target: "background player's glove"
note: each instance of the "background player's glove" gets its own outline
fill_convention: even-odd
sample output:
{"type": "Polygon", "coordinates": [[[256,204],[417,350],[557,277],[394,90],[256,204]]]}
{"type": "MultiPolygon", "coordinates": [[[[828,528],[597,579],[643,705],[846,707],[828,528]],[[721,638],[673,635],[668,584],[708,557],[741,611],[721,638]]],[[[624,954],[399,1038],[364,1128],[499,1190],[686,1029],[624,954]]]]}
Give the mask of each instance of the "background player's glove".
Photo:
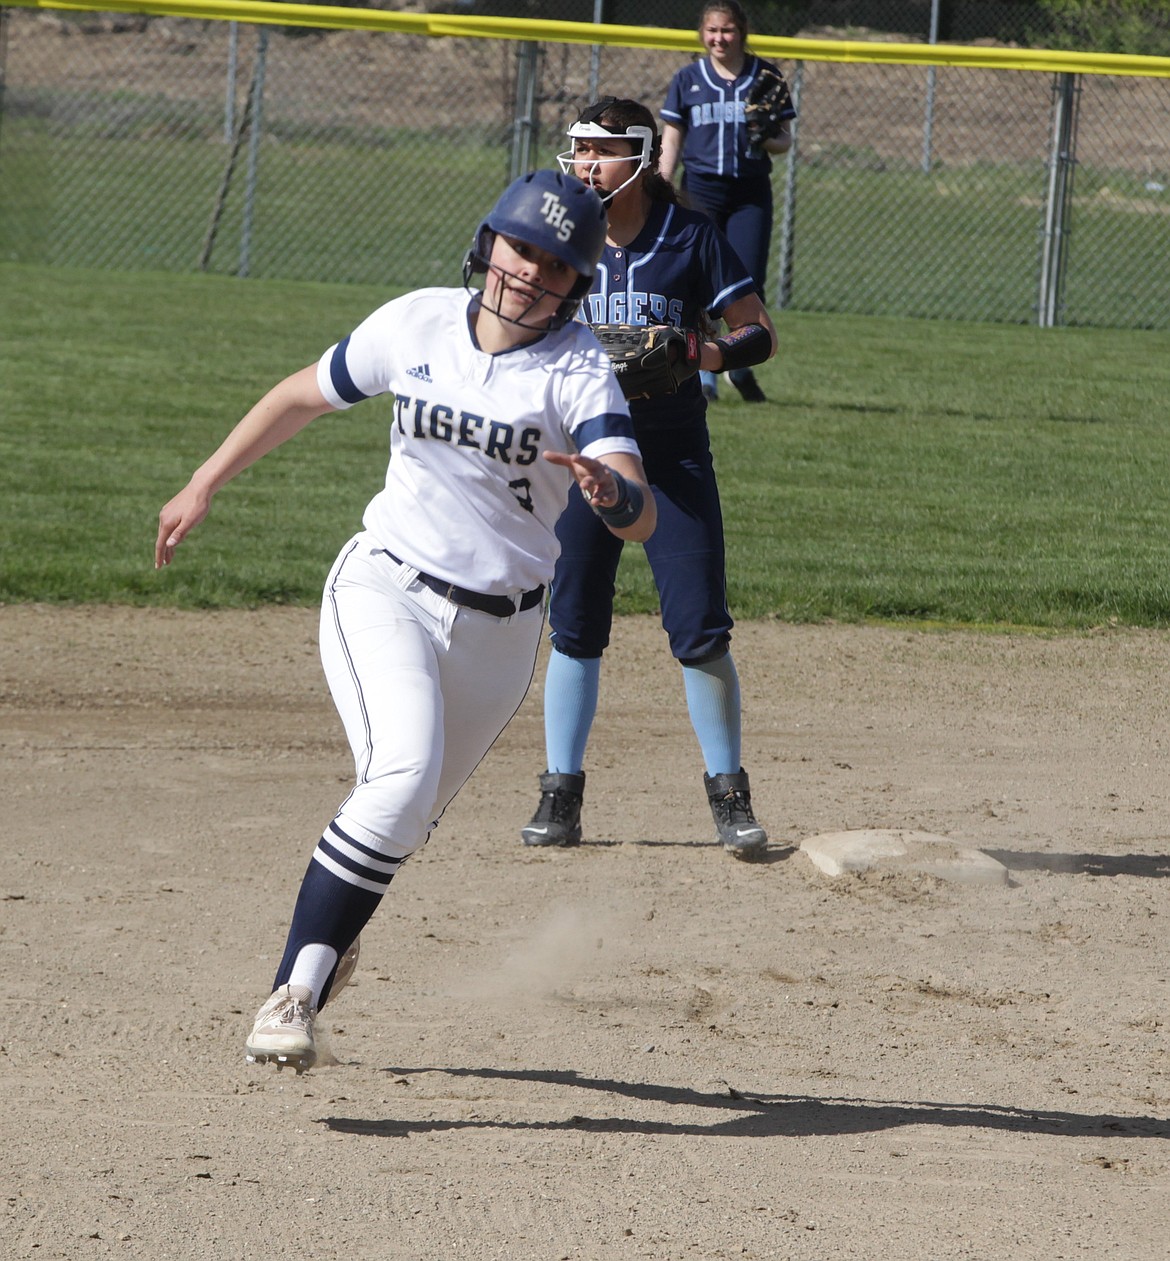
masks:
{"type": "Polygon", "coordinates": [[[701,344],[698,332],[691,329],[679,329],[672,326],[634,326],[623,324],[594,325],[593,331],[609,358],[624,396],[631,399],[677,392],[680,385],[699,371],[701,344]]]}
{"type": "Polygon", "coordinates": [[[745,123],[750,144],[756,148],[762,147],[765,141],[780,134],[786,121],[793,116],[794,110],[788,86],[783,76],[769,66],[760,67],[749,91],[745,106],[745,123]]]}

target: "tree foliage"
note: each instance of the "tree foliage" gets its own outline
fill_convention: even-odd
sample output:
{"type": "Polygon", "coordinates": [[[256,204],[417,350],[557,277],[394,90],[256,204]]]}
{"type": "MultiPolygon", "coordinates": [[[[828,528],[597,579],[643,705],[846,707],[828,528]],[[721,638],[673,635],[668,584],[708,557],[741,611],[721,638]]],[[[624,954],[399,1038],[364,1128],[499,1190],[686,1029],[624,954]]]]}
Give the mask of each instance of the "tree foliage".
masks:
{"type": "Polygon", "coordinates": [[[1039,6],[1047,15],[1053,26],[1046,42],[1052,47],[1073,50],[1145,55],[1170,56],[1170,0],[1038,0],[1039,6]]]}

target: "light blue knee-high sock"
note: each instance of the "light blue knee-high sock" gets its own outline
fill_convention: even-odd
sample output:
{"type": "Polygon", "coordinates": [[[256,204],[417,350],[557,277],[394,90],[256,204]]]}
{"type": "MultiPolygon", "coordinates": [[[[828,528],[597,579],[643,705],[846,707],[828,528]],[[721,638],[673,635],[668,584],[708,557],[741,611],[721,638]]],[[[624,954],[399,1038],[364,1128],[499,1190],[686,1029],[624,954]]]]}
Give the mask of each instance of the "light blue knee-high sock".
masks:
{"type": "Polygon", "coordinates": [[[550,653],[544,688],[544,712],[547,766],[548,772],[578,775],[583,769],[586,746],[598,703],[601,658],[573,658],[555,650],[550,653]]]}
{"type": "Polygon", "coordinates": [[[739,773],[741,766],[741,701],[738,674],[731,654],[727,653],[716,660],[698,665],[682,666],[689,715],[702,752],[708,775],[739,773]]]}

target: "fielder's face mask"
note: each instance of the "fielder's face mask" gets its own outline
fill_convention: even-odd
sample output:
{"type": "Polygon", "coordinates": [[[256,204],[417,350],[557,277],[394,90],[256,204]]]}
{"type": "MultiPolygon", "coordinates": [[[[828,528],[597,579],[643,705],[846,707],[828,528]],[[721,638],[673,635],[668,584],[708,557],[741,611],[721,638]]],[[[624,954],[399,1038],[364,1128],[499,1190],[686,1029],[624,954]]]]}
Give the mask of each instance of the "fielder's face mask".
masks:
{"type": "MultiPolygon", "coordinates": [[[[650,168],[655,136],[652,128],[636,124],[621,131],[599,123],[596,119],[609,105],[605,101],[598,105],[587,109],[566,133],[572,139],[626,139],[635,145],[633,155],[597,158],[588,161],[586,175],[602,165],[620,162],[638,162],[633,172],[617,189],[600,196],[604,205],[640,176],[642,171],[650,168]]],[[[578,162],[574,148],[557,155],[558,163],[565,174],[576,174],[575,167],[578,162]]]]}

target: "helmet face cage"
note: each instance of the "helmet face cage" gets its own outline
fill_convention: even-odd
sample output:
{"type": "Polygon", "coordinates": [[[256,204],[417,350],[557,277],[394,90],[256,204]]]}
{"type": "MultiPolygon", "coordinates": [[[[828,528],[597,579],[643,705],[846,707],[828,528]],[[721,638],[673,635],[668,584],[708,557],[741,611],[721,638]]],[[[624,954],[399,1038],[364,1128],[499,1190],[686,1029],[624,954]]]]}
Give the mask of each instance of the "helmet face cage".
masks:
{"type": "Polygon", "coordinates": [[[583,297],[589,292],[605,244],[606,224],[605,209],[596,193],[582,182],[566,174],[543,170],[524,175],[509,185],[479,228],[464,263],[463,278],[466,287],[474,274],[487,272],[496,234],[522,241],[550,253],[578,272],[578,277],[552,317],[542,324],[524,323],[531,306],[514,322],[522,327],[543,330],[560,328],[574,316],[583,297]]]}
{"type": "MultiPolygon", "coordinates": [[[[653,128],[641,125],[631,125],[620,131],[612,130],[599,122],[577,120],[566,133],[572,140],[583,139],[625,139],[636,145],[634,153],[628,156],[595,158],[588,161],[588,168],[592,170],[597,167],[614,163],[636,161],[637,165],[631,175],[617,188],[600,196],[603,203],[608,203],[622,190],[637,179],[644,170],[650,169],[656,138],[653,128]]],[[[563,172],[573,175],[576,162],[575,147],[557,155],[557,160],[563,172]]]]}

